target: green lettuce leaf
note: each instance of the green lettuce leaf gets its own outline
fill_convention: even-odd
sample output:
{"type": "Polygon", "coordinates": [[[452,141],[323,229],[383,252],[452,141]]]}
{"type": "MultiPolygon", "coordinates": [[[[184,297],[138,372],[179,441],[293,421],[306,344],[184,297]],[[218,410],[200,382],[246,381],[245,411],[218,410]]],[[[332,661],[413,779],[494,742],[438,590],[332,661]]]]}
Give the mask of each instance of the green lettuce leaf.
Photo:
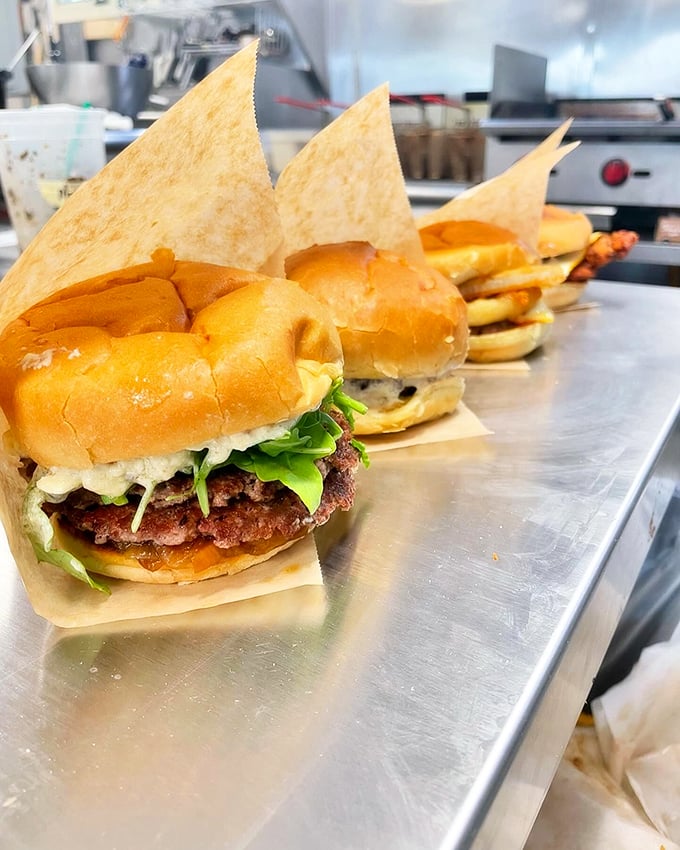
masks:
{"type": "MultiPolygon", "coordinates": [[[[204,453],[194,464],[194,489],[205,517],[209,512],[207,478],[212,470],[231,465],[254,474],[263,482],[279,481],[298,495],[311,514],[317,510],[321,501],[323,490],[323,479],[314,461],[332,454],[335,450],[337,441],[342,434],[342,430],[328,412],[336,406],[353,426],[353,412],[366,412],[366,407],[341,391],[342,378],[333,383],[329,392],[318,409],[303,414],[294,426],[280,437],[262,442],[243,451],[233,451],[225,461],[213,466],[208,464],[204,453]]],[[[369,466],[364,444],[352,439],[352,445],[359,451],[363,464],[369,466]]]]}
{"type": "Polygon", "coordinates": [[[32,483],[28,488],[23,504],[22,522],[24,529],[37,557],[41,561],[50,563],[60,568],[75,578],[85,583],[91,588],[106,594],[110,594],[110,588],[92,578],[81,561],[70,553],[54,546],[54,530],[48,516],[42,509],[45,500],[36,486],[32,483]]]}
{"type": "MultiPolygon", "coordinates": [[[[364,415],[367,411],[367,406],[347,395],[342,391],[343,379],[339,378],[334,381],[322,407],[326,404],[337,407],[343,414],[349,423],[351,428],[354,429],[354,411],[364,415]]],[[[365,446],[361,445],[362,460],[366,457],[365,446]]]]}

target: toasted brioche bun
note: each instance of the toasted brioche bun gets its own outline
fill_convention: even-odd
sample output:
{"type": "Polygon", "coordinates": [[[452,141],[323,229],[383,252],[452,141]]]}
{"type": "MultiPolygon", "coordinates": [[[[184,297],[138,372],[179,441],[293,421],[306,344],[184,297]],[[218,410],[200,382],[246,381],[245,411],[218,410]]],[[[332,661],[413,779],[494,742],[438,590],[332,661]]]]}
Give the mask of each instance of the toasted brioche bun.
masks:
{"type": "Polygon", "coordinates": [[[416,265],[393,253],[376,249],[368,243],[357,241],[314,246],[294,254],[286,260],[286,274],[330,309],[343,345],[345,377],[351,379],[414,381],[420,379],[435,379],[420,386],[414,395],[404,399],[397,391],[377,405],[369,405],[369,412],[355,417],[355,432],[360,435],[398,431],[453,411],[462,395],[465,383],[449,374],[465,360],[468,338],[465,304],[457,289],[439,272],[424,265],[416,265]]]}
{"type": "Polygon", "coordinates": [[[289,540],[274,538],[255,544],[238,546],[225,550],[203,541],[177,547],[149,546],[128,546],[123,550],[97,545],[71,534],[53,519],[57,544],[77,557],[87,569],[104,576],[149,584],[171,584],[200,581],[224,575],[233,575],[270,558],[297,542],[301,537],[289,540]]]}
{"type": "Polygon", "coordinates": [[[552,310],[561,310],[578,302],[587,286],[587,282],[574,282],[565,280],[564,282],[556,286],[543,290],[543,299],[547,306],[552,310]]]}
{"type": "Polygon", "coordinates": [[[474,278],[483,277],[527,265],[535,261],[536,255],[511,231],[490,223],[478,221],[451,221],[432,224],[419,230],[427,263],[449,277],[454,283],[459,284],[474,278]]]}
{"type": "Polygon", "coordinates": [[[541,299],[533,307],[524,314],[515,319],[511,328],[471,335],[468,356],[469,361],[481,363],[492,363],[520,359],[540,347],[550,334],[552,326],[553,313],[541,299]]]}
{"type": "Polygon", "coordinates": [[[466,301],[503,293],[524,291],[533,288],[541,288],[559,283],[562,278],[560,270],[540,263],[538,255],[529,250],[516,235],[509,230],[487,222],[475,221],[452,221],[433,224],[419,230],[427,264],[449,277],[457,286],[466,301]]]}
{"type": "Polygon", "coordinates": [[[569,274],[582,260],[593,234],[593,228],[588,218],[582,212],[572,212],[558,206],[545,204],[540,225],[538,249],[546,267],[558,269],[562,276],[562,281],[544,288],[543,297],[546,304],[552,309],[561,309],[577,302],[585,289],[586,283],[575,283],[568,280],[569,274]]]}
{"type": "Polygon", "coordinates": [[[426,266],[417,266],[393,253],[376,249],[366,242],[355,241],[336,244],[316,245],[292,255],[286,261],[286,275],[329,308],[340,335],[344,356],[344,373],[347,378],[400,378],[437,377],[460,365],[466,355],[468,336],[465,303],[457,290],[437,271],[426,266]]]}
{"type": "Polygon", "coordinates": [[[47,467],[89,468],[93,464],[166,454],[200,445],[207,441],[290,419],[318,405],[343,367],[339,337],[325,308],[292,282],[210,264],[176,261],[170,251],[156,250],[150,263],[104,274],[56,293],[10,324],[0,336],[0,403],[20,453],[47,467]]]}
{"type": "Polygon", "coordinates": [[[359,435],[366,435],[399,432],[416,424],[433,420],[453,411],[463,396],[465,385],[464,379],[456,375],[451,375],[427,385],[405,401],[398,402],[382,409],[369,408],[365,414],[355,414],[355,423],[354,432],[359,435]]]}
{"type": "Polygon", "coordinates": [[[578,251],[584,251],[588,244],[593,231],[592,225],[586,215],[580,212],[572,212],[556,205],[545,204],[539,230],[538,252],[542,258],[552,258],[578,251]]]}

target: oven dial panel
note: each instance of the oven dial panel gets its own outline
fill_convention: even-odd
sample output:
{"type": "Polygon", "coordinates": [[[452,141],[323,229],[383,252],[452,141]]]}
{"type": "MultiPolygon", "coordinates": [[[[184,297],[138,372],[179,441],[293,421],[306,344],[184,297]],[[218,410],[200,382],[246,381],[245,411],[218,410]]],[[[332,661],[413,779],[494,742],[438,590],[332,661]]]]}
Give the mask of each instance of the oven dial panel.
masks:
{"type": "MultiPolygon", "coordinates": [[[[678,176],[678,158],[680,154],[680,142],[642,141],[599,141],[586,139],[554,167],[549,181],[547,195],[549,201],[557,203],[647,206],[652,207],[680,207],[680,180],[678,176]]],[[[487,178],[499,174],[535,147],[539,140],[502,140],[489,136],[486,141],[485,170],[487,178]]]]}
{"type": "Polygon", "coordinates": [[[631,171],[629,164],[624,160],[620,158],[614,158],[607,161],[602,167],[600,174],[602,181],[608,186],[613,187],[623,185],[629,178],[631,171]]]}

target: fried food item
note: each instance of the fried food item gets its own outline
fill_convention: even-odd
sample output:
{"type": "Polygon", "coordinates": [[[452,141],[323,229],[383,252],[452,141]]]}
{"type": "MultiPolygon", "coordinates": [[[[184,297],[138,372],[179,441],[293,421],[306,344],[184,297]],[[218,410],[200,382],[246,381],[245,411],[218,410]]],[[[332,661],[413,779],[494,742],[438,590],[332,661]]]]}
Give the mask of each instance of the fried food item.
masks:
{"type": "Polygon", "coordinates": [[[594,241],[589,244],[584,257],[571,271],[567,280],[577,282],[584,282],[595,276],[600,268],[612,262],[623,260],[639,240],[639,236],[636,232],[628,230],[619,230],[608,233],[600,233],[594,241]]]}
{"type": "Polygon", "coordinates": [[[550,308],[557,309],[568,307],[579,300],[588,281],[596,275],[599,269],[611,262],[624,259],[639,239],[637,232],[622,230],[611,232],[593,232],[591,223],[584,213],[546,203],[543,210],[538,247],[544,265],[561,271],[562,279],[558,284],[544,290],[544,299],[550,308]]]}

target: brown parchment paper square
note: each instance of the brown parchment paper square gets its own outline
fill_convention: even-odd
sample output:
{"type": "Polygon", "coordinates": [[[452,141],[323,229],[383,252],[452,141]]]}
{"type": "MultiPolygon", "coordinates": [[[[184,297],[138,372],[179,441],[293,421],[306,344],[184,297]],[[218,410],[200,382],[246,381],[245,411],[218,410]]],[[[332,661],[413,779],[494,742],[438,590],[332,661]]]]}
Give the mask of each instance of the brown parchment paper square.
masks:
{"type": "Polygon", "coordinates": [[[0,282],[0,329],[33,304],[69,285],[110,270],[146,262],[155,249],[166,246],[178,259],[213,263],[283,276],[283,236],[265,156],[256,123],[253,99],[257,45],[255,41],[217,67],[93,177],[86,181],[54,214],[0,282]]]}
{"type": "MultiPolygon", "coordinates": [[[[30,602],[36,613],[55,625],[67,628],[91,626],[119,621],[186,613],[242,601],[307,585],[323,585],[323,580],[314,540],[311,534],[294,545],[276,554],[270,559],[231,576],[224,576],[193,583],[176,585],[147,584],[107,578],[102,579],[112,592],[109,596],[94,590],[52,565],[37,563],[32,551],[23,551],[17,561],[19,572],[30,602]]],[[[0,545],[0,559],[3,569],[15,568],[10,546],[0,545]]],[[[24,550],[27,543],[23,536],[12,541],[19,550],[24,550]]]]}
{"type": "Polygon", "coordinates": [[[594,309],[597,309],[601,306],[599,302],[591,301],[587,302],[579,302],[561,307],[554,308],[553,312],[557,314],[594,309]]]}
{"type": "Polygon", "coordinates": [[[66,646],[72,640],[76,641],[84,634],[91,636],[101,636],[102,640],[115,635],[128,635],[142,632],[146,635],[193,632],[211,632],[217,629],[221,635],[229,631],[256,630],[269,631],[293,626],[313,629],[322,624],[328,611],[328,597],[325,584],[314,584],[301,586],[188,612],[93,624],[80,627],[50,629],[46,635],[45,648],[48,652],[59,646],[66,646]]]}
{"type": "Polygon", "coordinates": [[[494,433],[486,428],[478,418],[463,402],[459,402],[456,408],[453,412],[433,421],[413,426],[404,431],[391,434],[361,436],[360,439],[365,443],[369,456],[375,453],[409,447],[489,435],[494,433]]]}
{"type": "Polygon", "coordinates": [[[513,373],[525,373],[529,372],[531,368],[528,362],[523,359],[511,361],[503,361],[495,363],[476,363],[467,361],[460,366],[460,370],[482,372],[489,371],[513,373]]]}

